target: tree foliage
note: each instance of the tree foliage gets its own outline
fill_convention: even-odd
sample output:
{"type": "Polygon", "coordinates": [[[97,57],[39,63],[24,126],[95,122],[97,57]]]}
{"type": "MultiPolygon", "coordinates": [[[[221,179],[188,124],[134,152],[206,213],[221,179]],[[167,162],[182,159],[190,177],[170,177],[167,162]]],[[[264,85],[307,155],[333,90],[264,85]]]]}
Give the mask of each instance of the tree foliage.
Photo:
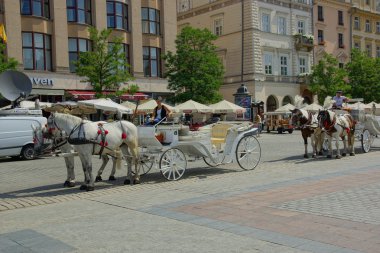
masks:
{"type": "Polygon", "coordinates": [[[323,102],[327,96],[334,96],[337,90],[343,90],[344,94],[348,95],[350,91],[350,85],[345,81],[347,74],[344,69],[339,67],[338,61],[335,57],[330,54],[325,54],[318,64],[314,65],[312,68],[312,72],[310,76],[310,88],[313,93],[318,95],[319,104],[323,104],[323,102]]]}
{"type": "MultiPolygon", "coordinates": [[[[15,70],[18,64],[19,64],[17,60],[16,59],[7,57],[5,53],[6,46],[4,43],[0,43],[0,73],[1,73],[7,70],[15,70]]],[[[0,93],[0,98],[2,98],[1,94],[0,93]]]]}
{"type": "Polygon", "coordinates": [[[115,91],[116,95],[120,95],[126,90],[119,90],[120,85],[132,79],[128,69],[129,66],[126,61],[126,57],[121,40],[123,39],[116,37],[111,38],[111,30],[106,29],[99,31],[94,27],[89,27],[90,39],[92,43],[92,51],[84,52],[80,52],[78,61],[75,63],[76,67],[76,72],[79,76],[86,77],[83,81],[91,83],[96,94],[96,98],[103,97],[102,91],[107,90],[111,90],[115,91]]]}
{"type": "Polygon", "coordinates": [[[176,44],[176,53],[169,52],[164,56],[166,69],[166,75],[169,83],[168,88],[176,93],[171,99],[174,102],[183,102],[192,99],[198,102],[207,104],[217,102],[221,100],[221,96],[218,91],[220,86],[223,82],[224,68],[219,58],[216,53],[216,47],[212,42],[218,38],[207,29],[197,29],[190,27],[186,27],[177,35],[176,44]]]}
{"type": "Polygon", "coordinates": [[[368,56],[366,52],[361,52],[357,49],[353,49],[351,55],[351,61],[347,65],[347,70],[348,74],[349,82],[352,88],[352,97],[357,98],[363,98],[366,103],[373,101],[380,102],[380,58],[372,58],[368,56]]]}

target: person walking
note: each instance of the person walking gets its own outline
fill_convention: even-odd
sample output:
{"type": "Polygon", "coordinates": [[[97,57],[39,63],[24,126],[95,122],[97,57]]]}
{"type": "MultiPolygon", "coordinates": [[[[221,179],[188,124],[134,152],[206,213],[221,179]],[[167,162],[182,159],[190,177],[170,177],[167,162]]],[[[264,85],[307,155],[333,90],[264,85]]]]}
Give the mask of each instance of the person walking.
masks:
{"type": "Polygon", "coordinates": [[[260,115],[258,114],[256,114],[254,124],[257,125],[258,129],[257,133],[257,137],[261,137],[260,136],[262,129],[262,120],[260,115]]]}

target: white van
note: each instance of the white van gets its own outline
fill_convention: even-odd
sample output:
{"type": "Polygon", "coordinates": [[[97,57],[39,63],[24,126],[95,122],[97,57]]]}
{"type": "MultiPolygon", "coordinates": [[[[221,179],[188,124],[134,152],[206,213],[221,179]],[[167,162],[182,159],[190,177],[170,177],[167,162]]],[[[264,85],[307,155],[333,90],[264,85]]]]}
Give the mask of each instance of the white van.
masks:
{"type": "Polygon", "coordinates": [[[0,157],[6,156],[17,157],[21,157],[28,160],[33,159],[35,155],[33,139],[33,131],[31,126],[33,123],[36,127],[39,126],[44,126],[47,122],[47,118],[40,116],[23,116],[0,116],[0,157]]]}

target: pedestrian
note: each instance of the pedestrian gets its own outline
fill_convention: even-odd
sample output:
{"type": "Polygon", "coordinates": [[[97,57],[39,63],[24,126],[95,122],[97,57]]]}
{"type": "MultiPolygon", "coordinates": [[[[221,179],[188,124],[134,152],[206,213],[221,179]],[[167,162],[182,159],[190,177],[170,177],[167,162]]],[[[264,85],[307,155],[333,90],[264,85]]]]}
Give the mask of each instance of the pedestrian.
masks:
{"type": "Polygon", "coordinates": [[[257,137],[260,137],[261,132],[262,128],[262,120],[260,115],[258,114],[256,114],[254,124],[257,125],[258,129],[257,133],[257,137]]]}

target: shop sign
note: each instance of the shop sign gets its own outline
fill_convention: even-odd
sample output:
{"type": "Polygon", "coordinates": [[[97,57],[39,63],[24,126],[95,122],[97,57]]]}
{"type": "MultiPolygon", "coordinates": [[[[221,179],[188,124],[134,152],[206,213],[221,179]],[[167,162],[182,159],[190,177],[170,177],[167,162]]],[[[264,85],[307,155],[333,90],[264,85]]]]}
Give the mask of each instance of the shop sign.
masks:
{"type": "Polygon", "coordinates": [[[53,80],[48,78],[31,77],[30,79],[33,85],[46,86],[53,86],[54,84],[53,80]]]}

